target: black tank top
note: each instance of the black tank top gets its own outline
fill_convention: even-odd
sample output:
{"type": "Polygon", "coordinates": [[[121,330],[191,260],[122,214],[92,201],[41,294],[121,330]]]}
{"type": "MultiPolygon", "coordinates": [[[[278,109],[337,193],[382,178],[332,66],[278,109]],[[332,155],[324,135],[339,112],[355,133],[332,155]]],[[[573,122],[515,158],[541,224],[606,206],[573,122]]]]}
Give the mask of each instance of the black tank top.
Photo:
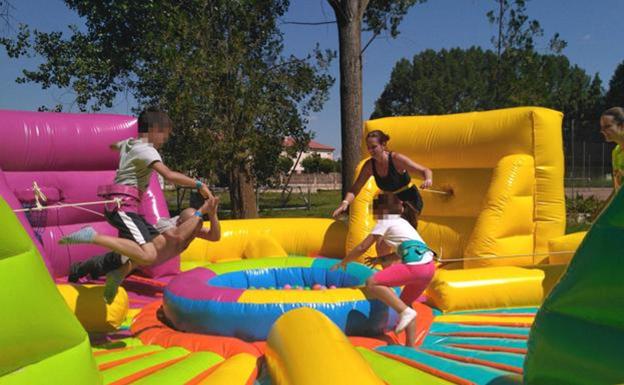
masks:
{"type": "Polygon", "coordinates": [[[381,177],[377,172],[376,167],[376,163],[374,158],[372,158],[372,170],[377,186],[382,190],[388,192],[392,192],[397,190],[409,184],[411,180],[409,175],[406,170],[403,174],[399,174],[394,166],[392,158],[392,153],[390,152],[388,156],[389,158],[388,160],[389,162],[387,175],[385,177],[381,177]]]}

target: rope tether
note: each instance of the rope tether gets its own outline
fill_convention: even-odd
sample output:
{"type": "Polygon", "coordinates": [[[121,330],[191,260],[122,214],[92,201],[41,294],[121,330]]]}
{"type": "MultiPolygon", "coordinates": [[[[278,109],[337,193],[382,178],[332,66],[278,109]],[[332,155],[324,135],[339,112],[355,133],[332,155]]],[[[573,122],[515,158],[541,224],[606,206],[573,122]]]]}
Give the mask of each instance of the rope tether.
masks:
{"type": "Polygon", "coordinates": [[[109,200],[84,202],[70,203],[59,203],[55,205],[47,206],[43,206],[41,202],[47,202],[48,199],[39,186],[36,181],[33,181],[33,190],[35,201],[35,206],[30,208],[14,209],[13,212],[26,212],[39,211],[56,208],[75,208],[90,212],[97,215],[104,217],[104,215],[98,212],[82,207],[83,206],[97,205],[102,204],[115,203],[121,209],[122,199],[116,198],[109,200]]]}

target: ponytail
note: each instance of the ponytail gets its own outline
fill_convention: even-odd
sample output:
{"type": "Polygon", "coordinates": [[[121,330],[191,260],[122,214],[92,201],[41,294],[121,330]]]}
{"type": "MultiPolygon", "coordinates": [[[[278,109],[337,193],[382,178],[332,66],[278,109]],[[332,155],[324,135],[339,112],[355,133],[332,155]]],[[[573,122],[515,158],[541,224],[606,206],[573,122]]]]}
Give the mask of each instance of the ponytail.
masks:
{"type": "Polygon", "coordinates": [[[623,125],[624,123],[624,108],[620,107],[613,107],[604,111],[601,116],[611,116],[617,124],[618,125],[623,125]]]}
{"type": "Polygon", "coordinates": [[[401,217],[411,224],[416,230],[417,228],[418,222],[418,218],[420,214],[420,212],[413,207],[413,205],[406,201],[402,202],[403,207],[403,211],[401,215],[401,217]]]}

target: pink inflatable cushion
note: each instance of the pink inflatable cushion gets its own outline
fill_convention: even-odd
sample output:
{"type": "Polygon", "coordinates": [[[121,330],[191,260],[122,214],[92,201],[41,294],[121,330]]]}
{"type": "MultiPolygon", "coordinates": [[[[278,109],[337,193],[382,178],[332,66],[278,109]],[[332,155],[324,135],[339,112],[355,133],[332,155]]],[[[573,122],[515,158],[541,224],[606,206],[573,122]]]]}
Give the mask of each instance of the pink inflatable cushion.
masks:
{"type": "MultiPolygon", "coordinates": [[[[22,208],[23,203],[32,197],[27,190],[32,188],[32,182],[37,181],[40,187],[44,187],[54,203],[64,204],[102,200],[97,194],[97,186],[112,183],[120,155],[108,145],[137,135],[136,118],[122,115],[94,114],[47,113],[24,111],[0,111],[0,130],[4,136],[0,143],[0,167],[7,173],[0,175],[0,195],[15,209],[22,208]],[[15,191],[23,201],[16,200],[15,191]]],[[[104,250],[93,246],[59,247],[58,237],[73,228],[77,229],[88,223],[97,224],[107,231],[116,232],[102,219],[103,205],[84,207],[88,209],[70,208],[45,210],[45,215],[36,217],[36,236],[24,213],[17,213],[20,219],[40,250],[52,275],[58,277],[68,274],[70,263],[88,258],[104,250]],[[43,245],[38,241],[40,237],[43,241],[43,245]]],[[[169,215],[162,191],[154,176],[147,192],[143,196],[140,210],[149,223],[155,223],[159,217],[169,215]]],[[[179,257],[159,265],[144,269],[144,274],[152,277],[177,273],[179,269],[179,257]]]]}
{"type": "MultiPolygon", "coordinates": [[[[44,196],[46,201],[39,201],[43,205],[51,205],[55,204],[59,202],[63,199],[61,191],[57,188],[44,186],[39,186],[39,189],[44,196]]],[[[35,195],[35,191],[32,187],[27,189],[15,190],[13,191],[16,197],[20,202],[24,206],[29,206],[35,204],[36,199],[35,195]]]]}
{"type": "Polygon", "coordinates": [[[48,170],[65,171],[88,170],[114,170],[118,163],[118,153],[110,149],[110,144],[137,135],[136,118],[122,115],[102,114],[83,114],[21,111],[0,110],[0,131],[4,134],[0,144],[0,166],[5,171],[41,171],[48,170]]]}

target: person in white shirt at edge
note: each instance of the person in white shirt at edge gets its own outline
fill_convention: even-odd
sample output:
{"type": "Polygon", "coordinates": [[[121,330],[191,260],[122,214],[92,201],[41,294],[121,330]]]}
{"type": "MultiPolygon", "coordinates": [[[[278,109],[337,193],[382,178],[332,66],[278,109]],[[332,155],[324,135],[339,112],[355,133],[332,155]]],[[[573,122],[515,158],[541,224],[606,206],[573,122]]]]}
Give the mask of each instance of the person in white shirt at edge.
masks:
{"type": "Polygon", "coordinates": [[[427,287],[432,279],[435,271],[435,265],[433,261],[434,253],[424,242],[414,227],[401,216],[403,209],[403,204],[394,194],[382,193],[373,201],[373,213],[377,221],[376,225],[368,236],[359,244],[339,263],[331,269],[346,268],[348,262],[355,260],[366,252],[373,244],[377,244],[378,257],[366,257],[366,264],[372,266],[380,264],[385,268],[367,279],[365,290],[366,295],[380,300],[393,309],[400,315],[395,331],[397,334],[406,329],[406,346],[413,346],[415,339],[415,319],[418,313],[409,306],[421,295],[427,287]],[[391,287],[404,286],[401,297],[397,296],[391,287]]]}

